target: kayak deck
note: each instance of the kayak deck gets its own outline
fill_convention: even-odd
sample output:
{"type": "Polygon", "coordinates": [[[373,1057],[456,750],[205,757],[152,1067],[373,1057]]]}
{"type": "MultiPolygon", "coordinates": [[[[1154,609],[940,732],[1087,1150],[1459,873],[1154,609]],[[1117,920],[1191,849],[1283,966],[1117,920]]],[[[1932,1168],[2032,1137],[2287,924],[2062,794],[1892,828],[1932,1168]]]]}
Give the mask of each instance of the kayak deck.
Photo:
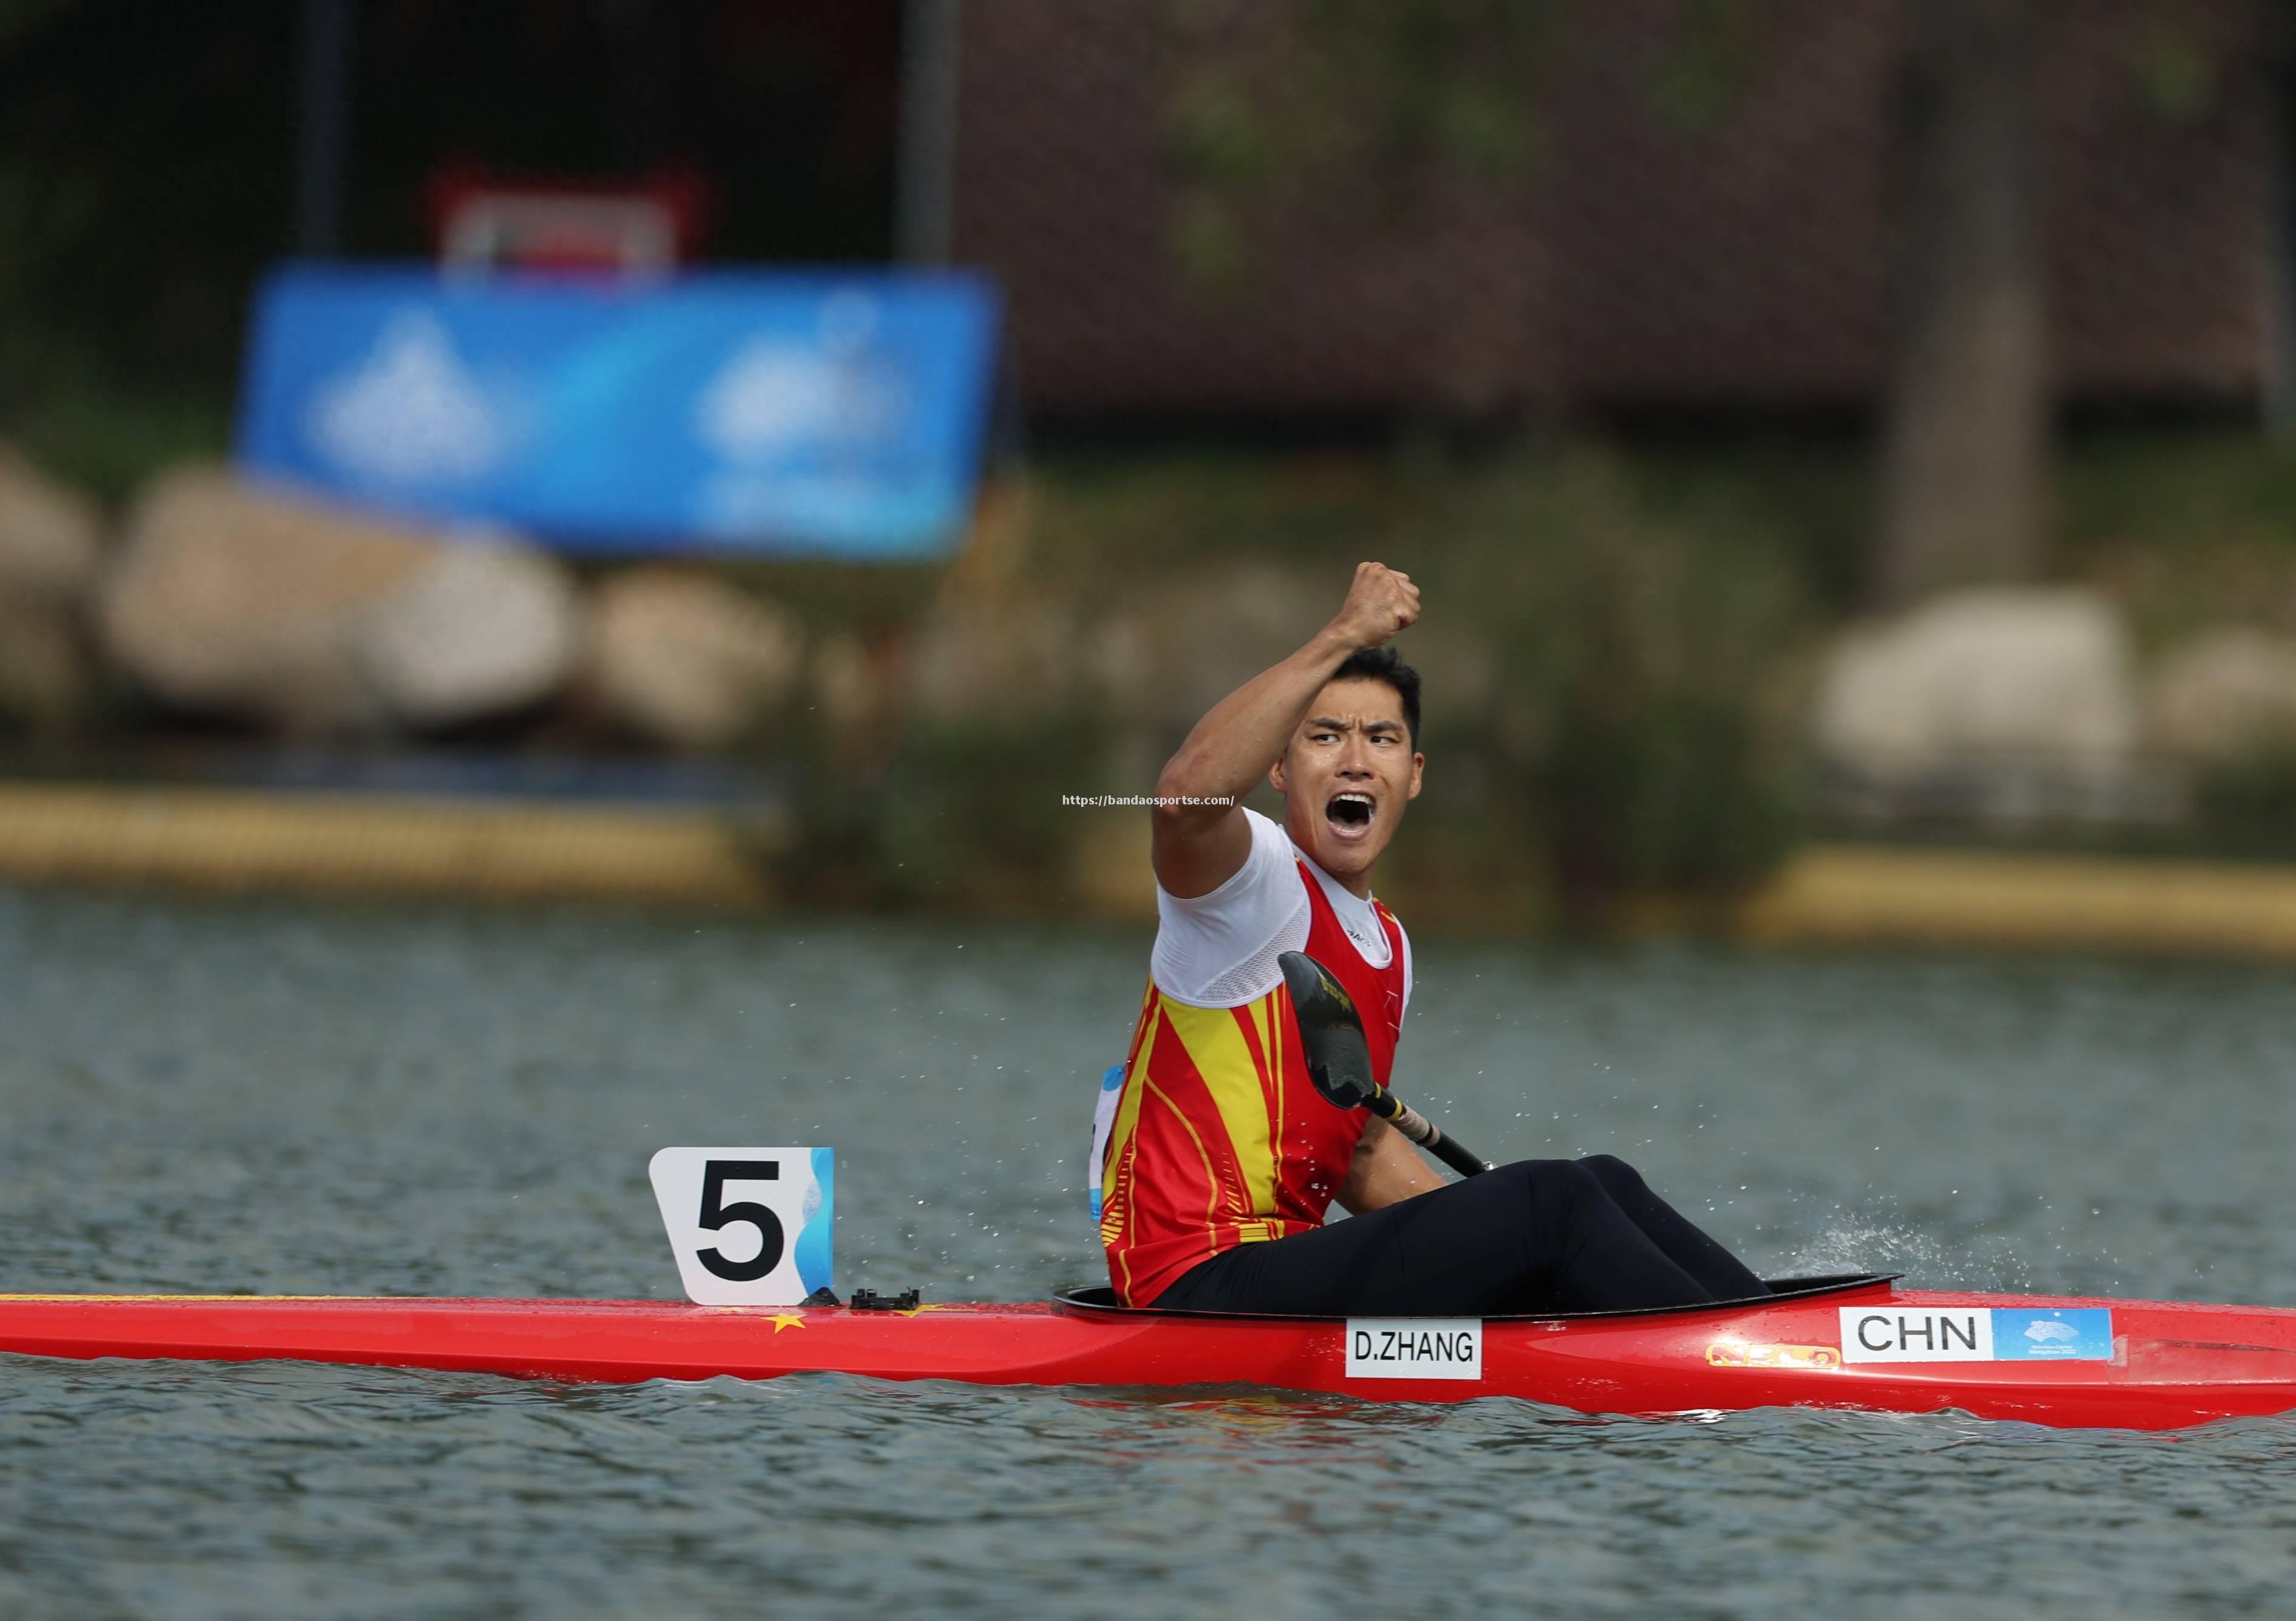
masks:
{"type": "Polygon", "coordinates": [[[292,1360],[604,1383],[832,1372],[893,1380],[942,1379],[988,1385],[1176,1386],[1244,1384],[1382,1400],[1443,1403],[1506,1395],[1592,1413],[1655,1414],[1791,1405],[1909,1412],[1949,1411],[2057,1426],[2162,1428],[2296,1410],[2296,1310],[1909,1290],[1876,1278],[1829,1281],[1781,1298],[1642,1313],[1483,1321],[1473,1375],[1430,1365],[1426,1373],[1357,1370],[1349,1343],[1364,1321],[1205,1316],[1121,1309],[1078,1295],[1052,1303],[926,1304],[907,1311],[840,1307],[720,1308],[668,1302],[337,1297],[0,1295],[0,1352],[72,1359],[292,1360]]]}

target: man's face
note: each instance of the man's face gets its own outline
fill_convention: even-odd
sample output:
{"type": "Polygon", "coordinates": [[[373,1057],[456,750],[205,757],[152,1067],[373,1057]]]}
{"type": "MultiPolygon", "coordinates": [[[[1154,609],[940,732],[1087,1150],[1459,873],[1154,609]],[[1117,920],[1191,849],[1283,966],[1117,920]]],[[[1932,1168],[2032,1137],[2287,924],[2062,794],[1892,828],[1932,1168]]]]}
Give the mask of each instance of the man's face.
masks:
{"type": "Polygon", "coordinates": [[[1333,876],[1347,882],[1366,873],[1396,832],[1406,803],[1419,793],[1423,758],[1413,749],[1398,693],[1382,680],[1351,679],[1326,684],[1270,774],[1270,783],[1287,798],[1285,827],[1292,840],[1333,876]]]}

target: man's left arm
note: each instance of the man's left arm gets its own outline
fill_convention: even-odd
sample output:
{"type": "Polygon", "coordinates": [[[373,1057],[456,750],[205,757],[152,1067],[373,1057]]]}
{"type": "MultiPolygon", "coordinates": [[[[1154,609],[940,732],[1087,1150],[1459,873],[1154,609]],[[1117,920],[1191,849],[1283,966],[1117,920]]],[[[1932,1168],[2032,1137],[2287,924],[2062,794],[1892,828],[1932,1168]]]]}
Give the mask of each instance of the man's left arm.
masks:
{"type": "Polygon", "coordinates": [[[1423,1159],[1408,1140],[1384,1122],[1375,1117],[1369,1119],[1355,1149],[1349,1173],[1335,1197],[1351,1214],[1363,1214],[1444,1185],[1444,1179],[1423,1159]]]}

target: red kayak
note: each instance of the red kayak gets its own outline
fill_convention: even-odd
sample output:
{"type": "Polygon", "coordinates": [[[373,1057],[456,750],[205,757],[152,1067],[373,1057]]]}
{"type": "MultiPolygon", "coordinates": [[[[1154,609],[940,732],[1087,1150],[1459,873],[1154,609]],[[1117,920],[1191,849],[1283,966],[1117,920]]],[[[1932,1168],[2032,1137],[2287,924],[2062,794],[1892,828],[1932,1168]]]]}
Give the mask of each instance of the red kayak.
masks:
{"type": "Polygon", "coordinates": [[[1783,1281],[1768,1300],[1657,1312],[1479,1320],[1256,1318],[1118,1308],[1104,1290],[1077,1290],[1046,1303],[1004,1304],[735,1308],[636,1301],[0,1295],[0,1351],[51,1357],[243,1361],[273,1359],[487,1373],[572,1382],[622,1382],[832,1372],[895,1380],[942,1379],[977,1384],[1152,1387],[1246,1385],[1378,1400],[1452,1402],[1505,1395],[1592,1413],[1651,1415],[1789,1405],[1906,1412],[1954,1411],[2055,1426],[2161,1429],[2296,1410],[2296,1310],[1903,1290],[1887,1275],[1783,1281]]]}

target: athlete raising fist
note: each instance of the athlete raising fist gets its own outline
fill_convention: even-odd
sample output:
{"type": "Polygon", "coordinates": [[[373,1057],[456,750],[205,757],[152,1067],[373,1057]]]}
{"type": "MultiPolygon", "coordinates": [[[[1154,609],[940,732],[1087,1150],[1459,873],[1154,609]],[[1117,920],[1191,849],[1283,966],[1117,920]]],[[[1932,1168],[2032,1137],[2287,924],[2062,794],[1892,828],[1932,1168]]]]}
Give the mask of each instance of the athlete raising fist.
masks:
{"type": "Polygon", "coordinates": [[[1387,644],[1421,619],[1420,591],[1405,572],[1363,562],[1337,613],[1308,643],[1221,701],[1200,721],[1160,774],[1152,833],[1160,919],[1149,985],[1119,1079],[1102,1091],[1093,1171],[1112,1283],[1127,1304],[1245,1312],[1471,1315],[1546,1309],[1620,1309],[1745,1297],[1767,1291],[1737,1260],[1650,1192],[1632,1169],[1616,1160],[1519,1162],[1449,1186],[1382,1121],[1324,1101],[1308,1078],[1279,955],[1300,950],[1336,977],[1362,1016],[1374,1078],[1385,1086],[1412,987],[1411,948],[1398,920],[1372,897],[1369,875],[1422,787],[1419,676],[1387,644]],[[1240,804],[1263,776],[1286,801],[1281,825],[1240,804]],[[1334,1198],[1357,1218],[1325,1226],[1334,1198]]]}

